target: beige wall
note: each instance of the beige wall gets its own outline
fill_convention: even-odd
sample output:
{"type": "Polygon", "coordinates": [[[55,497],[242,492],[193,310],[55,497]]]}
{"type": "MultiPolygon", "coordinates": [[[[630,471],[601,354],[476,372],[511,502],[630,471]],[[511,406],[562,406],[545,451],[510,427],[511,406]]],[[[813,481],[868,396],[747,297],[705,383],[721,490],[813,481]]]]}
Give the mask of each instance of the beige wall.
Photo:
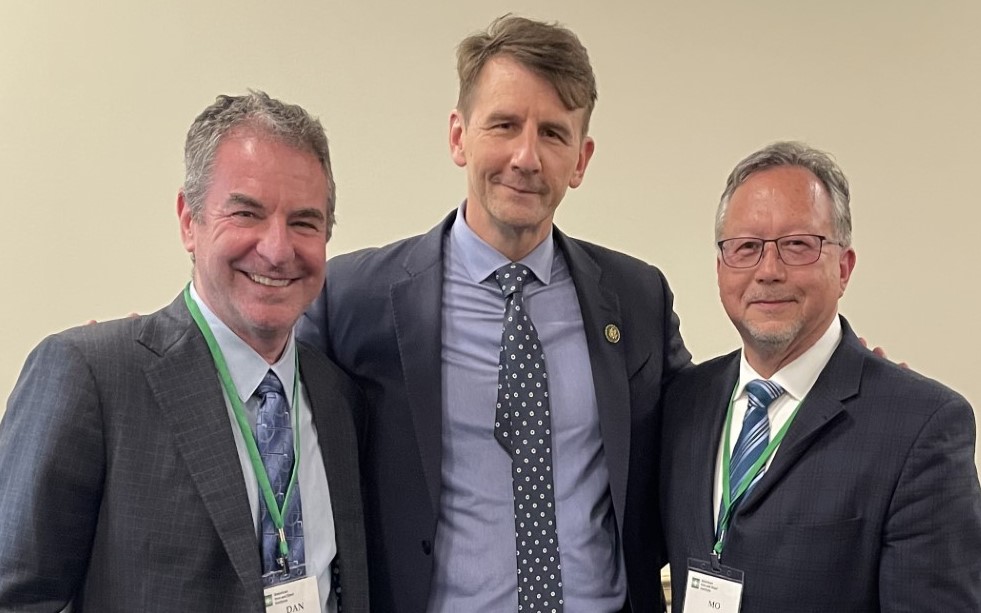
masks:
{"type": "Polygon", "coordinates": [[[298,0],[293,2],[182,0],[76,2],[43,0],[0,1],[0,169],[5,230],[0,250],[8,284],[0,322],[0,401],[8,396],[25,357],[42,336],[92,318],[104,319],[152,310],[172,300],[188,277],[189,265],[178,240],[174,201],[180,181],[183,135],[194,116],[220,92],[239,93],[251,86],[303,105],[322,117],[332,141],[339,191],[339,225],[330,251],[338,253],[427,230],[463,197],[464,175],[447,157],[447,115],[455,100],[454,47],[461,37],[508,10],[563,22],[577,31],[591,52],[601,96],[591,129],[598,147],[584,185],[566,198],[556,219],[564,231],[632,253],[662,267],[673,285],[686,339],[698,360],[726,351],[739,342],[720,308],[715,286],[711,215],[727,171],[741,156],[775,139],[799,138],[835,153],[852,181],[857,267],[842,308],[857,330],[927,375],[939,378],[981,407],[979,254],[981,214],[976,195],[981,166],[981,6],[977,0],[918,2],[831,0],[809,4],[784,0],[587,2],[560,0],[473,3],[298,0]]]}

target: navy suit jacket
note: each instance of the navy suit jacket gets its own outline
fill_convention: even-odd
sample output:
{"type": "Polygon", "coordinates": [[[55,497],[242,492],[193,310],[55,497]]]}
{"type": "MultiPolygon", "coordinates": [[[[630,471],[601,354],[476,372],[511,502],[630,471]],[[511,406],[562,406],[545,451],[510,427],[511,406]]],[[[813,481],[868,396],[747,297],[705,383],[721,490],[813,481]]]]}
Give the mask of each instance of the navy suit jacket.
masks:
{"type": "MultiPolygon", "coordinates": [[[[934,611],[940,613],[981,611],[981,491],[974,459],[976,428],[973,410],[964,398],[938,383],[877,357],[864,348],[842,317],[843,339],[798,411],[768,470],[736,510],[722,553],[722,563],[746,572],[741,613],[806,612],[822,613],[934,611]]],[[[715,541],[713,494],[715,465],[727,407],[739,373],[739,351],[686,370],[671,383],[664,405],[661,505],[671,566],[673,610],[682,610],[689,556],[706,561],[715,541]]]]}
{"type": "MultiPolygon", "coordinates": [[[[216,369],[204,338],[189,314],[181,295],[169,306],[151,315],[76,328],[47,338],[32,352],[12,393],[0,429],[0,611],[54,613],[73,600],[75,613],[206,611],[263,612],[260,552],[239,458],[216,369]]],[[[367,612],[367,574],[354,416],[363,397],[347,376],[317,352],[298,343],[300,371],[310,402],[330,489],[345,611],[367,612]]]]}
{"type": "MultiPolygon", "coordinates": [[[[367,395],[368,412],[362,465],[372,604],[381,611],[421,613],[427,608],[433,564],[432,553],[440,505],[442,414],[441,347],[442,239],[455,218],[454,212],[430,232],[378,249],[370,249],[334,258],[329,263],[325,290],[299,325],[301,339],[318,346],[355,378],[367,395]]],[[[673,297],[661,273],[652,266],[622,254],[570,238],[555,229],[554,236],[570,267],[580,304],[599,409],[599,417],[610,478],[610,490],[626,565],[629,602],[634,612],[660,611],[662,598],[658,573],[661,565],[656,496],[656,473],[649,469],[657,459],[657,426],[662,383],[691,362],[672,309],[673,297]],[[613,344],[604,337],[605,325],[617,324],[622,336],[613,344]]]]}

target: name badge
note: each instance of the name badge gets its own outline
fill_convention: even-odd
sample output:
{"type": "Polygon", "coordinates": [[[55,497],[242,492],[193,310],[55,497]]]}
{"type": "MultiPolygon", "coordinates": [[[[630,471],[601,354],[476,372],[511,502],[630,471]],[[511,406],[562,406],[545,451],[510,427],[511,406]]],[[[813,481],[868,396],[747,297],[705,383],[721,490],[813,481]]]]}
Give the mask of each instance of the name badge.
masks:
{"type": "Polygon", "coordinates": [[[321,613],[322,609],[319,597],[317,581],[315,576],[308,576],[297,580],[270,586],[264,590],[265,613],[321,613]]]}
{"type": "Polygon", "coordinates": [[[689,558],[687,579],[684,604],[684,613],[738,613],[740,607],[744,573],[736,569],[720,565],[716,569],[708,562],[689,558]]]}

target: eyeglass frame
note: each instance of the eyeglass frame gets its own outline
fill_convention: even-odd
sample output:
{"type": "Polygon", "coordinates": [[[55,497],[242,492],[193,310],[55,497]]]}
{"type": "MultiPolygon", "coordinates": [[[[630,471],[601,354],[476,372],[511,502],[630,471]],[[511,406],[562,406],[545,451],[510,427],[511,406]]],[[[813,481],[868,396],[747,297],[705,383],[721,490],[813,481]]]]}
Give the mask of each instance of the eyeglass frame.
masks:
{"type": "Polygon", "coordinates": [[[819,261],[823,251],[823,247],[825,243],[842,247],[846,246],[839,241],[830,240],[826,236],[815,234],[801,233],[779,236],[773,239],[765,239],[758,237],[746,236],[734,237],[718,241],[716,244],[719,249],[720,257],[725,265],[733,269],[744,270],[753,268],[759,265],[763,258],[765,251],[766,243],[774,243],[775,248],[778,258],[784,265],[798,267],[803,266],[808,266],[819,261]],[[779,241],[795,237],[807,237],[816,238],[820,241],[818,247],[816,257],[812,261],[805,263],[795,264],[787,262],[783,257],[779,245],[779,241]],[[748,240],[761,241],[762,244],[759,251],[758,259],[752,264],[744,266],[738,266],[730,264],[726,259],[725,252],[723,245],[728,242],[736,240],[748,240]]]}

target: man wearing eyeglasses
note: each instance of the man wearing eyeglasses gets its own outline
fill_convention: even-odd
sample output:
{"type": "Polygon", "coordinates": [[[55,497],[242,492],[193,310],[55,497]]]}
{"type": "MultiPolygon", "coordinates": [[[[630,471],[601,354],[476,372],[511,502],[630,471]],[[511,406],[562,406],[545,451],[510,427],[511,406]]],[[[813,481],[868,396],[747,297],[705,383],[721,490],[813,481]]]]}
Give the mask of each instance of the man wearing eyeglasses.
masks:
{"type": "Polygon", "coordinates": [[[730,174],[718,208],[716,223],[718,285],[723,306],[743,339],[743,349],[679,373],[665,398],[662,461],[661,505],[671,565],[674,611],[804,612],[981,611],[981,489],[974,460],[976,427],[972,408],[963,397],[939,383],[899,367],[865,350],[837,308],[857,260],[852,246],[848,180],[827,154],[799,143],[775,143],[745,158],[730,174]]]}

